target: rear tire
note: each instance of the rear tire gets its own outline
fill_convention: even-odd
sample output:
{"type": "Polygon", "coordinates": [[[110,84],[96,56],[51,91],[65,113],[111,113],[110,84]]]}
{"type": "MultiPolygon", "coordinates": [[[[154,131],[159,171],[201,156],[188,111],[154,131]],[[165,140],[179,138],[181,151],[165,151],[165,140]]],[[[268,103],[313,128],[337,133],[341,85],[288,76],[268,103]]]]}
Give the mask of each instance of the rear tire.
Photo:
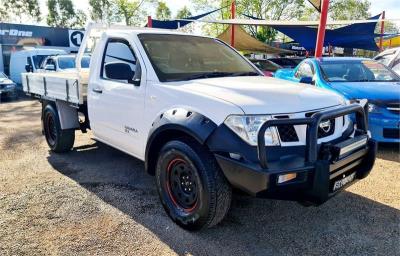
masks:
{"type": "Polygon", "coordinates": [[[176,140],[166,143],[161,150],[157,162],[156,175],[157,186],[160,199],[166,211],[173,221],[185,229],[192,230],[196,230],[217,225],[226,215],[230,206],[232,195],[232,190],[230,185],[224,176],[212,154],[205,148],[194,141],[190,140],[185,140],[179,141],[176,140]]]}
{"type": "Polygon", "coordinates": [[[71,129],[66,130],[62,130],[58,114],[54,107],[49,104],[44,108],[43,115],[43,123],[44,133],[48,145],[52,151],[58,153],[62,153],[67,152],[71,150],[73,146],[75,138],[75,130],[71,129]]]}

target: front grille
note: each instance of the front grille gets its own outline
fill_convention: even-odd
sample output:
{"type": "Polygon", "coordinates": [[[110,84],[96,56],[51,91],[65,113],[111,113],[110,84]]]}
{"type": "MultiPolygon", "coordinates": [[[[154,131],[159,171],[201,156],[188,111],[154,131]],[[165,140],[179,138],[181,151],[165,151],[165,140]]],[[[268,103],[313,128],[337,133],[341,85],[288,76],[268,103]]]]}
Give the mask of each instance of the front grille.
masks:
{"type": "MultiPolygon", "coordinates": [[[[298,142],[299,140],[295,129],[293,125],[283,125],[277,127],[279,133],[280,139],[283,142],[298,142]]],[[[274,118],[279,119],[287,119],[290,117],[287,115],[281,115],[279,116],[274,116],[274,118]]]]}
{"type": "Polygon", "coordinates": [[[322,121],[320,124],[320,127],[318,129],[318,138],[322,138],[330,136],[334,134],[335,130],[335,119],[331,119],[330,122],[330,127],[328,128],[322,128],[321,125],[326,121],[322,121]]]}
{"type": "Polygon", "coordinates": [[[392,113],[396,114],[400,114],[400,103],[389,103],[391,104],[387,104],[387,106],[386,106],[388,110],[392,113]]]}
{"type": "Polygon", "coordinates": [[[383,129],[383,136],[384,138],[393,139],[400,139],[400,129],[390,129],[387,128],[383,129]]]}
{"type": "Polygon", "coordinates": [[[299,139],[293,125],[285,125],[283,126],[278,126],[278,130],[280,138],[282,142],[295,142],[299,141],[299,139]]]}
{"type": "MultiPolygon", "coordinates": [[[[323,121],[320,123],[320,127],[318,129],[318,138],[322,138],[330,136],[334,134],[335,130],[335,119],[331,119],[330,122],[330,127],[328,130],[326,126],[324,130],[324,128],[321,128],[321,124],[328,120],[323,121]]],[[[305,114],[306,117],[311,117],[315,112],[310,112],[305,114]]],[[[344,115],[343,118],[343,124],[344,122],[344,115]]]]}

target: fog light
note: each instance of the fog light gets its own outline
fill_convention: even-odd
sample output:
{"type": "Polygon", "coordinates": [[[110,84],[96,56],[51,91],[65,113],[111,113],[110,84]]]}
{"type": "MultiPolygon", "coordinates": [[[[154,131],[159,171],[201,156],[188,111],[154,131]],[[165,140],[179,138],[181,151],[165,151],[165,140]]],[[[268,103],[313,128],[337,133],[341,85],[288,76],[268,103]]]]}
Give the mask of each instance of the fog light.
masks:
{"type": "Polygon", "coordinates": [[[290,174],[279,175],[278,178],[278,184],[281,183],[283,183],[294,179],[298,176],[297,175],[296,173],[288,173],[290,174]]]}
{"type": "Polygon", "coordinates": [[[241,158],[242,158],[240,154],[233,153],[229,153],[230,157],[233,159],[237,160],[241,160],[241,158]]]}

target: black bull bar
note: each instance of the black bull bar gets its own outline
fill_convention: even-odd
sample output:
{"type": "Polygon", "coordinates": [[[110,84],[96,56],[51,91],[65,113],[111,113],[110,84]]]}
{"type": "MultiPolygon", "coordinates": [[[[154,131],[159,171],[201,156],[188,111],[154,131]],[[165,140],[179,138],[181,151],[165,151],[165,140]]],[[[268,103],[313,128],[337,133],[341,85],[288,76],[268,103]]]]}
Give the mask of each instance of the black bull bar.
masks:
{"type": "Polygon", "coordinates": [[[265,141],[265,133],[268,128],[286,125],[307,125],[306,138],[306,148],[305,163],[315,163],[318,158],[318,129],[321,122],[324,121],[346,115],[355,114],[356,120],[357,130],[367,135],[367,121],[364,109],[360,104],[352,104],[351,105],[339,107],[332,109],[314,113],[311,117],[292,119],[279,119],[269,120],[263,123],[260,128],[258,134],[257,152],[261,167],[267,170],[268,164],[265,141]]]}

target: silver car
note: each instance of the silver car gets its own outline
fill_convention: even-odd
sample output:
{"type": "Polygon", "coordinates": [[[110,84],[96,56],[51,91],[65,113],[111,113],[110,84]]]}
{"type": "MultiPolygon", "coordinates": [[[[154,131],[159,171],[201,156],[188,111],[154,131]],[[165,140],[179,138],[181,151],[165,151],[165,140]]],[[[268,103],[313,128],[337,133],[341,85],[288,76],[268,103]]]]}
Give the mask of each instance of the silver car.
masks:
{"type": "Polygon", "coordinates": [[[0,101],[3,99],[13,99],[17,98],[17,88],[15,83],[11,80],[2,72],[0,72],[0,101]]]}

